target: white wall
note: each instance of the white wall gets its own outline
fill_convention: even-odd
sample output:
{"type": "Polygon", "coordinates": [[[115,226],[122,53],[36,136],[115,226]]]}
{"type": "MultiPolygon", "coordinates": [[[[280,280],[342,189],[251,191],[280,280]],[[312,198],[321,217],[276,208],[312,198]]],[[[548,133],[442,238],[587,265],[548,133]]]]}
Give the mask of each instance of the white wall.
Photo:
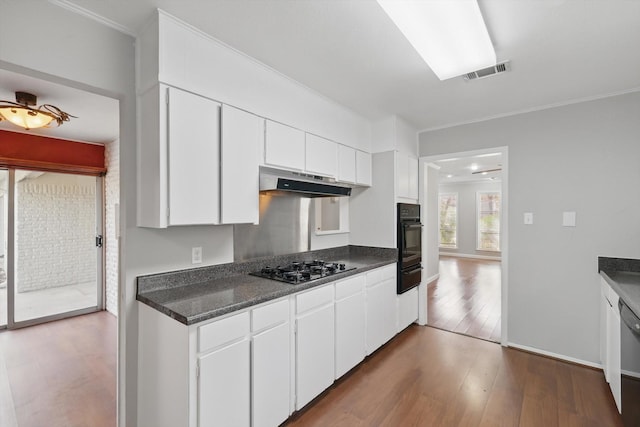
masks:
{"type": "Polygon", "coordinates": [[[458,197],[457,210],[458,208],[457,249],[441,248],[439,252],[450,253],[455,253],[476,256],[482,256],[499,257],[501,252],[483,251],[476,250],[477,244],[477,219],[476,193],[479,191],[501,191],[501,182],[462,182],[460,183],[440,184],[438,189],[439,193],[457,193],[458,197]]]}
{"type": "Polygon", "coordinates": [[[395,153],[391,151],[380,153],[373,153],[372,158],[372,188],[354,188],[350,200],[350,243],[356,245],[397,248],[396,231],[395,166],[395,153]]]}
{"type": "Polygon", "coordinates": [[[104,273],[105,277],[106,298],[105,305],[107,310],[117,316],[118,306],[118,267],[119,241],[117,236],[116,221],[116,217],[119,213],[120,194],[119,141],[117,140],[105,145],[105,162],[107,169],[107,173],[104,179],[104,217],[104,223],[105,225],[103,242],[104,242],[105,269],[104,273]]]}
{"type": "Polygon", "coordinates": [[[51,173],[45,173],[35,178],[29,178],[19,181],[16,186],[16,283],[18,293],[48,288],[96,282],[97,267],[95,242],[96,218],[96,177],[51,173]]]}
{"type": "Polygon", "coordinates": [[[423,237],[425,240],[423,247],[425,253],[423,256],[424,278],[428,280],[439,274],[439,259],[438,236],[439,230],[438,207],[438,194],[439,174],[438,169],[425,164],[423,172],[424,179],[421,186],[423,193],[422,213],[423,231],[423,237]]]}
{"type": "Polygon", "coordinates": [[[509,185],[509,240],[508,341],[588,362],[599,363],[599,321],[597,256],[640,258],[640,223],[638,219],[640,200],[637,184],[640,180],[640,92],[419,134],[421,156],[452,153],[508,145],[509,185]],[[561,227],[562,211],[577,211],[577,228],[561,227]],[[534,212],[534,225],[523,226],[523,212],[534,212]]]}

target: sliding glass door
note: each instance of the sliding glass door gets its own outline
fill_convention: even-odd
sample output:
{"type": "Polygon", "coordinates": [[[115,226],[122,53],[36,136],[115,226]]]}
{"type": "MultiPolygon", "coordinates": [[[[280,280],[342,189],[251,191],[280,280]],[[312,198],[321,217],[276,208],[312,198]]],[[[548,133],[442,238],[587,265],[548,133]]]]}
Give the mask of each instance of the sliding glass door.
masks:
{"type": "Polygon", "coordinates": [[[5,323],[11,328],[29,325],[99,310],[103,304],[102,265],[102,179],[91,176],[17,169],[4,171],[8,176],[7,209],[7,255],[5,259],[7,278],[6,296],[7,319],[5,323]]]}

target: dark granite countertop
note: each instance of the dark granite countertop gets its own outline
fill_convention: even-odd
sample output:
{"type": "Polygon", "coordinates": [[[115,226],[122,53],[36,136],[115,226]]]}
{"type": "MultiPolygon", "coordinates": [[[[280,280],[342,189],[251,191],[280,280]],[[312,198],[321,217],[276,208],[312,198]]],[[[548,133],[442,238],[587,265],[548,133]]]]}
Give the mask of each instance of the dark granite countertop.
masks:
{"type": "Polygon", "coordinates": [[[396,262],[397,258],[397,250],[393,249],[352,246],[343,247],[261,259],[137,277],[137,300],[165,314],[186,325],[190,325],[315,287],[396,262]],[[336,275],[296,285],[248,275],[249,272],[258,270],[266,265],[284,264],[293,260],[306,260],[323,259],[344,263],[356,269],[336,275]]]}
{"type": "Polygon", "coordinates": [[[599,273],[630,309],[640,318],[640,260],[599,257],[599,273]]]}

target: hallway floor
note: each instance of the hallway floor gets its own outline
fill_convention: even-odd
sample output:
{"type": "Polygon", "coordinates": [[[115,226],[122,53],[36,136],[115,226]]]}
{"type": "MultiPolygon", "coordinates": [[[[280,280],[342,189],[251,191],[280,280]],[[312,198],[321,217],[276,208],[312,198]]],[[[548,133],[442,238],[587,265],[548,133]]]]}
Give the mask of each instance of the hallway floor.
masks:
{"type": "Polygon", "coordinates": [[[104,311],[20,329],[0,331],[0,427],[73,427],[77,426],[112,427],[116,426],[116,363],[117,319],[110,313],[104,311]]]}
{"type": "Polygon", "coordinates": [[[440,329],[463,334],[499,343],[501,335],[501,266],[500,261],[481,260],[455,257],[441,257],[439,263],[439,278],[428,286],[427,324],[440,329]]]}

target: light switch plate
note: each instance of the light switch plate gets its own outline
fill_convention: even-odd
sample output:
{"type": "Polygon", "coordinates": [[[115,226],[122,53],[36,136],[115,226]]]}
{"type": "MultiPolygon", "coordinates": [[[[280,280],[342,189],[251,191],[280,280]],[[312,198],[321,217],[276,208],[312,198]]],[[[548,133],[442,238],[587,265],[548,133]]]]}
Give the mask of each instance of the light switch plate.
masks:
{"type": "Polygon", "coordinates": [[[525,212],[527,213],[524,213],[524,224],[527,225],[532,225],[533,223],[533,213],[529,212],[525,212]]]}
{"type": "Polygon", "coordinates": [[[566,227],[575,227],[576,225],[576,212],[563,212],[563,221],[562,225],[566,227]]]}
{"type": "Polygon", "coordinates": [[[202,263],[202,247],[193,247],[192,250],[192,264],[197,264],[202,263]]]}

